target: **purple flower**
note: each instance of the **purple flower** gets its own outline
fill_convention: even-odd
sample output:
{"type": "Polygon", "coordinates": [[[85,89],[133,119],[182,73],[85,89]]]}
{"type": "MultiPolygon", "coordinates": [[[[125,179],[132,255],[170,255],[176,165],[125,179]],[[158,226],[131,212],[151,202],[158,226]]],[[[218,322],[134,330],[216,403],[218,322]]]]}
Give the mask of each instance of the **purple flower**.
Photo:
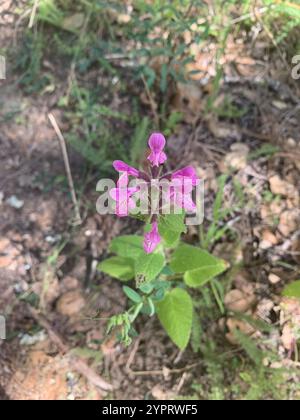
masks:
{"type": "Polygon", "coordinates": [[[158,224],[157,222],[153,222],[151,231],[145,234],[144,239],[144,248],[145,252],[149,254],[153,252],[157,246],[161,241],[161,238],[158,231],[158,224]]]}
{"type": "Polygon", "coordinates": [[[135,201],[130,197],[138,191],[138,188],[128,188],[128,173],[124,172],[120,177],[117,183],[117,188],[110,189],[110,196],[116,203],[116,207],[115,211],[117,216],[122,217],[128,216],[129,212],[134,209],[136,205],[135,201]]]}
{"type": "Polygon", "coordinates": [[[151,150],[150,156],[149,154],[148,159],[151,162],[152,166],[156,166],[158,167],[161,163],[162,164],[167,160],[167,156],[166,155],[163,151],[164,148],[166,143],[165,137],[160,133],[153,133],[150,137],[148,143],[149,146],[151,150]]]}
{"type": "Polygon", "coordinates": [[[171,175],[171,179],[174,180],[174,179],[191,180],[193,186],[195,186],[198,184],[199,180],[196,173],[195,169],[191,166],[188,166],[176,171],[171,175]]]}
{"type": "Polygon", "coordinates": [[[131,211],[136,208],[138,198],[144,204],[148,214],[152,214],[151,230],[144,237],[144,251],[149,254],[153,252],[161,241],[161,239],[158,229],[158,219],[160,214],[164,214],[163,210],[174,209],[183,209],[189,212],[193,212],[197,209],[192,197],[193,188],[198,185],[199,181],[195,169],[191,166],[187,166],[172,173],[161,174],[159,166],[166,162],[167,157],[164,151],[166,140],[162,133],[153,133],[149,138],[148,143],[151,151],[148,157],[148,169],[144,172],[137,169],[120,160],[113,161],[113,166],[120,175],[117,188],[113,188],[110,192],[110,196],[115,202],[115,213],[120,217],[128,216],[131,211]],[[134,177],[139,179],[139,186],[135,188],[128,188],[128,181],[130,176],[134,177]],[[166,186],[158,184],[163,180],[167,181],[166,186]],[[137,191],[141,197],[132,197],[137,191]],[[154,189],[156,184],[160,187],[155,192],[154,189]],[[149,194],[148,189],[149,185],[152,189],[149,194]],[[142,185],[146,187],[144,191],[142,185]],[[144,181],[143,185],[140,180],[144,181]]]}
{"type": "Polygon", "coordinates": [[[169,190],[166,194],[165,199],[171,202],[174,206],[185,210],[189,212],[193,212],[197,209],[196,205],[193,201],[192,197],[193,185],[193,180],[190,178],[176,178],[172,180],[172,185],[169,190]]]}
{"type": "Polygon", "coordinates": [[[121,172],[125,172],[129,175],[136,177],[140,176],[139,175],[139,171],[133,167],[120,160],[117,160],[113,162],[113,166],[116,171],[121,172]]]}

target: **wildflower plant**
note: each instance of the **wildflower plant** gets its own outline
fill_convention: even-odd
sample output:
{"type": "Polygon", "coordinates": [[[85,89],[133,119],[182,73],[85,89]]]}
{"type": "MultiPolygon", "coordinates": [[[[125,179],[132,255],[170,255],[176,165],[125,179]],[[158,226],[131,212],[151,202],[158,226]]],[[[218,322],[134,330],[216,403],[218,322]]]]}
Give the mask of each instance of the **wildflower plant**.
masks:
{"type": "Polygon", "coordinates": [[[109,251],[115,255],[99,263],[99,270],[123,282],[131,282],[130,286],[124,285],[123,290],[130,303],[129,308],[126,312],[113,316],[108,322],[108,332],[115,330],[120,340],[128,346],[136,334],[133,324],[138,316],[142,314],[152,317],[156,314],[172,341],[182,350],[187,346],[191,334],[193,315],[193,301],[188,289],[202,287],[227,269],[227,263],[196,247],[181,242],[180,238],[187,230],[186,214],[197,212],[197,205],[193,197],[193,192],[200,183],[196,171],[191,165],[172,172],[163,172],[167,157],[165,150],[166,141],[162,133],[153,133],[150,137],[148,143],[150,150],[147,160],[148,168],[144,170],[136,169],[122,161],[115,161],[113,165],[119,176],[116,188],[112,188],[109,192],[115,214],[120,217],[131,216],[136,217],[145,222],[145,236],[133,235],[120,236],[112,240],[109,251]]]}

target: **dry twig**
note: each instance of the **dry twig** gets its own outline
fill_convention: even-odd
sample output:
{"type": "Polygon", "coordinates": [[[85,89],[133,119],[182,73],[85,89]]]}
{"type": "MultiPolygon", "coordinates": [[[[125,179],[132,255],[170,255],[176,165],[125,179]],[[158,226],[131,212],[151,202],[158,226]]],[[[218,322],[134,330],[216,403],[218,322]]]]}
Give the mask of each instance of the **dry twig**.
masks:
{"type": "Polygon", "coordinates": [[[74,184],[70,167],[66,144],[65,140],[53,114],[49,113],[48,117],[55,131],[60,142],[62,152],[67,176],[70,190],[73,204],[74,205],[75,213],[75,225],[78,225],[82,223],[82,220],[80,214],[79,207],[74,186],[74,184]]]}
{"type": "Polygon", "coordinates": [[[65,344],[63,340],[60,336],[53,328],[46,318],[36,310],[30,306],[28,306],[31,315],[39,325],[43,327],[47,332],[51,341],[53,342],[61,353],[66,354],[70,362],[71,368],[75,370],[83,376],[91,383],[95,386],[105,391],[111,391],[114,389],[112,385],[107,382],[102,378],[92,369],[86,364],[86,362],[79,357],[71,353],[69,347],[65,344]]]}
{"type": "Polygon", "coordinates": [[[28,27],[30,30],[33,26],[34,22],[37,10],[38,10],[39,2],[41,0],[35,0],[34,3],[30,17],[30,19],[28,27]]]}

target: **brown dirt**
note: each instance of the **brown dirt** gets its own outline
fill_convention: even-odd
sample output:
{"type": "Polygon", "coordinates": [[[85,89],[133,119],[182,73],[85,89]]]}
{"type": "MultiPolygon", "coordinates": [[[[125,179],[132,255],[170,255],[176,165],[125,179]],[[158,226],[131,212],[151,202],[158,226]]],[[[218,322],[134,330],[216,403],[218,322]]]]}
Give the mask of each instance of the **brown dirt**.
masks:
{"type": "MultiPolygon", "coordinates": [[[[58,141],[47,119],[48,112],[53,111],[64,130],[63,115],[55,106],[55,94],[26,97],[15,84],[16,76],[9,76],[5,83],[0,82],[0,105],[2,122],[0,133],[0,191],[3,195],[0,214],[0,313],[7,313],[9,339],[0,343],[0,399],[100,399],[106,397],[125,399],[161,398],[182,392],[195,380],[199,379],[203,371],[200,358],[189,350],[183,355],[179,354],[156,321],[150,321],[136,325],[142,336],[129,348],[124,348],[112,337],[105,337],[105,322],[92,319],[100,315],[103,319],[125,308],[126,303],[119,283],[91,270],[92,262],[105,258],[110,240],[119,233],[129,231],[132,226],[111,216],[104,217],[97,215],[95,210],[85,212],[82,227],[71,226],[72,206],[68,192],[54,181],[56,176],[65,174],[58,141]],[[40,300],[40,309],[46,316],[53,329],[61,336],[71,349],[76,349],[84,360],[99,374],[114,385],[115,390],[108,394],[97,388],[77,373],[49,337],[49,331],[44,331],[31,315],[28,306],[37,295],[40,300]],[[12,208],[6,201],[13,195],[25,203],[20,209],[12,208]],[[64,238],[66,243],[57,259],[51,265],[50,258],[64,238]],[[40,342],[27,344],[42,331],[40,342]],[[8,119],[9,114],[16,111],[15,117],[8,119]]],[[[268,299],[272,302],[267,312],[259,308],[267,319],[280,300],[279,295],[284,285],[299,275],[299,256],[292,251],[298,250],[296,242],[297,226],[285,237],[266,215],[270,210],[261,198],[263,191],[269,190],[269,178],[276,174],[300,192],[299,161],[299,105],[294,102],[300,99],[285,81],[274,85],[269,73],[263,86],[254,82],[254,63],[245,59],[239,66],[241,75],[224,83],[219,96],[219,102],[230,92],[238,106],[246,107],[247,113],[240,118],[226,119],[209,117],[196,119],[191,127],[189,118],[169,141],[169,151],[174,164],[195,163],[207,181],[207,219],[211,217],[211,205],[216,189],[215,176],[224,171],[224,157],[232,152],[231,145],[238,143],[247,144],[251,153],[267,142],[278,145],[280,150],[270,158],[259,157],[237,167],[234,173],[243,187],[249,206],[232,217],[234,228],[241,244],[238,250],[227,250],[232,244],[222,243],[215,245],[214,252],[225,257],[233,258],[233,252],[243,254],[250,290],[244,291],[242,282],[235,277],[233,288],[255,295],[255,303],[268,299]],[[275,265],[280,257],[295,267],[295,272],[275,265]],[[268,282],[269,273],[279,275],[279,285],[268,282]],[[272,237],[267,249],[258,245],[272,237]]],[[[70,156],[75,182],[80,184],[82,160],[71,151],[70,156]]],[[[82,199],[95,203],[94,185],[87,185],[82,199]]],[[[295,195],[283,199],[284,210],[299,208],[299,203],[293,202],[295,195]]],[[[232,202],[233,184],[229,181],[225,194],[228,206],[232,202]]],[[[0,34],[3,43],[11,39],[12,33],[8,30],[0,34]]],[[[226,330],[217,331],[224,338],[228,332],[230,318],[226,330]]],[[[205,329],[212,332],[218,328],[210,323],[205,329]]],[[[191,231],[186,239],[193,242],[195,233],[191,231]]],[[[188,92],[180,90],[180,95],[189,96],[188,92]]],[[[282,344],[279,337],[277,345],[280,351],[282,344]]],[[[177,107],[182,98],[176,98],[177,107]]],[[[230,71],[227,78],[233,77],[230,71]]]]}

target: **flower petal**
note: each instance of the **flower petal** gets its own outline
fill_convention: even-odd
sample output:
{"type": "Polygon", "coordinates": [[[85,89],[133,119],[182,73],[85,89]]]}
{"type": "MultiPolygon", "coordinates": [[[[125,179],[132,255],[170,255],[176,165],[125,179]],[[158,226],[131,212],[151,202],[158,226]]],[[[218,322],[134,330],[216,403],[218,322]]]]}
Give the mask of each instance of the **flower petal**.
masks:
{"type": "Polygon", "coordinates": [[[162,151],[159,155],[159,164],[163,164],[167,159],[167,155],[163,152],[162,151]]]}
{"type": "Polygon", "coordinates": [[[160,133],[152,133],[148,141],[149,146],[151,150],[152,151],[156,153],[162,151],[164,148],[166,144],[166,140],[164,136],[160,133]]]}
{"type": "Polygon", "coordinates": [[[131,175],[137,177],[139,176],[139,171],[133,167],[120,160],[117,160],[113,162],[113,166],[116,171],[121,172],[125,172],[129,174],[127,175],[131,175]]]}
{"type": "Polygon", "coordinates": [[[172,179],[191,179],[192,181],[193,186],[196,186],[198,182],[198,179],[196,171],[192,166],[188,166],[176,171],[172,174],[172,179]]]}
{"type": "Polygon", "coordinates": [[[121,174],[117,182],[117,188],[123,188],[121,189],[127,188],[128,184],[128,174],[129,173],[125,172],[121,174]]]}
{"type": "Polygon", "coordinates": [[[152,253],[160,242],[161,242],[161,238],[158,231],[158,226],[157,222],[153,222],[151,231],[145,234],[144,239],[144,249],[147,254],[152,253]]]}
{"type": "Polygon", "coordinates": [[[149,156],[148,155],[148,160],[151,162],[152,166],[157,166],[157,167],[162,164],[167,160],[167,157],[163,150],[166,144],[166,141],[164,136],[160,133],[153,133],[150,137],[148,143],[151,150],[151,152],[149,156]]]}

